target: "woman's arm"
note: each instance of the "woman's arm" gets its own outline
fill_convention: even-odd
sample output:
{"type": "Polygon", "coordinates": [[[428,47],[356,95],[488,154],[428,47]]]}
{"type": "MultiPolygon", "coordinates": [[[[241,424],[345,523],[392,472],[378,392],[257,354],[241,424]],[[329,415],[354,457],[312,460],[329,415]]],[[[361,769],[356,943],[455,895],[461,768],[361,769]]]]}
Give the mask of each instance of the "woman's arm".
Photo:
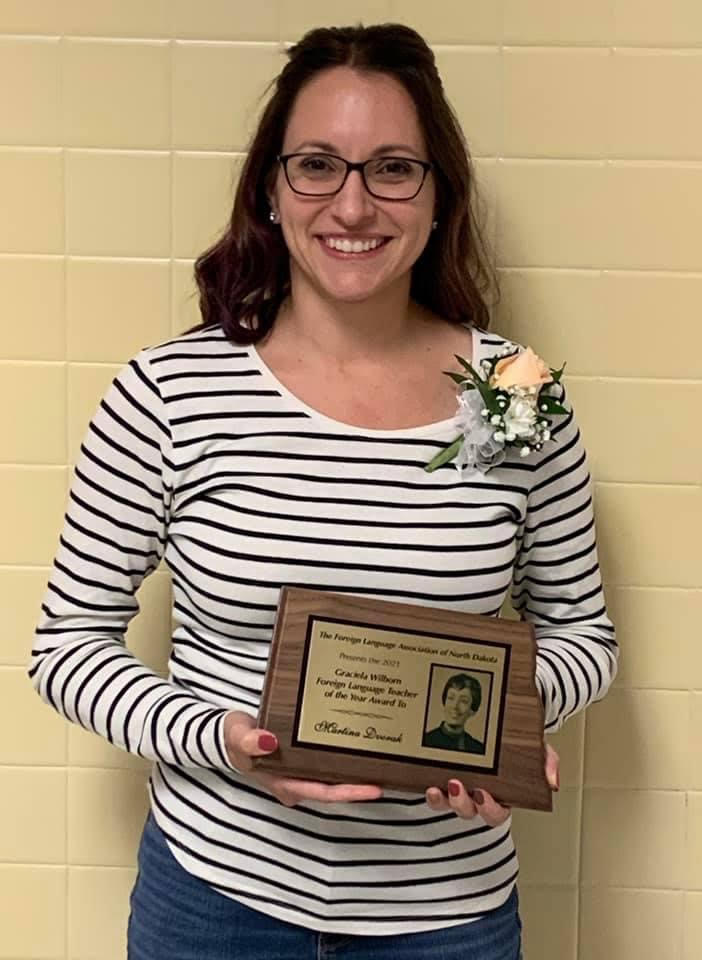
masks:
{"type": "Polygon", "coordinates": [[[123,637],[130,621],[140,609],[135,594],[143,579],[156,569],[165,548],[172,494],[172,437],[164,404],[150,367],[148,351],[142,351],[116,376],[90,424],[77,462],[60,543],[42,606],[29,673],[39,696],[68,719],[107,738],[113,744],[141,756],[182,765],[233,769],[225,750],[224,717],[228,711],[205,702],[156,675],[126,649],[123,637]]]}
{"type": "Polygon", "coordinates": [[[537,641],[536,679],[544,701],[546,732],[554,732],[573,714],[604,696],[616,673],[618,651],[613,626],[606,613],[596,548],[590,477],[577,423],[564,397],[562,401],[570,411],[552,431],[556,442],[546,444],[531,476],[525,519],[519,532],[520,541],[512,592],[512,604],[522,617],[534,625],[537,641]]]}
{"type": "MultiPolygon", "coordinates": [[[[555,443],[548,443],[533,466],[526,460],[526,469],[532,470],[526,513],[518,534],[520,543],[515,566],[512,595],[513,608],[534,625],[537,641],[536,681],[544,701],[546,733],[556,731],[570,715],[604,696],[616,673],[618,651],[612,624],[606,613],[597,556],[589,474],[578,428],[570,407],[568,415],[553,429],[555,443]]],[[[468,795],[461,781],[451,780],[447,795],[432,787],[426,794],[428,804],[437,811],[450,809],[467,820],[478,814],[493,827],[506,821],[511,811],[497,803],[487,791],[477,790],[468,795]]],[[[558,758],[553,748],[546,746],[546,777],[552,789],[558,789],[558,758]]]]}

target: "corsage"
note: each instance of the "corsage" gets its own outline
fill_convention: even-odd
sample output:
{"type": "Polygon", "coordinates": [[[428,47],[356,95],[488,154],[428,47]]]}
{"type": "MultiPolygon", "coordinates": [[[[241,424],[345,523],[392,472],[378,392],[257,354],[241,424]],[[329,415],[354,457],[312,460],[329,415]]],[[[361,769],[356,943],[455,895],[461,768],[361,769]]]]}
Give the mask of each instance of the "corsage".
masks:
{"type": "Polygon", "coordinates": [[[518,448],[520,457],[525,457],[551,439],[551,415],[566,415],[567,411],[553,394],[561,394],[559,385],[565,364],[558,370],[552,369],[528,347],[522,351],[512,343],[494,356],[481,361],[482,376],[463,358],[455,356],[466,373],[445,372],[463,389],[459,392],[457,418],[461,431],[460,435],[424,467],[429,473],[453,459],[459,471],[476,470],[484,474],[504,460],[508,446],[518,448]]]}

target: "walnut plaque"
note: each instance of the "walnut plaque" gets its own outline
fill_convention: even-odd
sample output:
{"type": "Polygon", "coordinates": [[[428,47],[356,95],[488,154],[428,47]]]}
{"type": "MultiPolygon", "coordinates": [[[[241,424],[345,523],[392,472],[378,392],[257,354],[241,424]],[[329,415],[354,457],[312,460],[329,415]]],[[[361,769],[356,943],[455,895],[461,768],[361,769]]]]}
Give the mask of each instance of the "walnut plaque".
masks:
{"type": "Polygon", "coordinates": [[[376,784],[391,789],[422,792],[431,785],[446,789],[448,779],[460,779],[468,789],[482,787],[503,803],[541,810],[551,810],[551,792],[544,773],[543,708],[535,684],[535,637],[530,624],[444,609],[284,586],[281,595],[258,724],[276,734],[280,745],[275,753],[254,760],[256,769],[317,781],[376,784]]]}

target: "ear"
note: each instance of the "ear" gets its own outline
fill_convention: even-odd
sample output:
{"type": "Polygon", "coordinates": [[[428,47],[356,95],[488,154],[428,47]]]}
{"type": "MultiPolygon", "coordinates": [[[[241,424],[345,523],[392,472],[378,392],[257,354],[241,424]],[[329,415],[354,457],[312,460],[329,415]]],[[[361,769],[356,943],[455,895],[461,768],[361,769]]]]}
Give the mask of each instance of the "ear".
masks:
{"type": "Polygon", "coordinates": [[[265,189],[268,206],[273,210],[277,212],[279,211],[277,180],[277,171],[271,171],[266,178],[265,189]]]}
{"type": "Polygon", "coordinates": [[[280,224],[280,219],[279,208],[277,198],[277,192],[274,190],[267,193],[267,199],[270,210],[269,213],[269,218],[273,224],[280,224]]]}

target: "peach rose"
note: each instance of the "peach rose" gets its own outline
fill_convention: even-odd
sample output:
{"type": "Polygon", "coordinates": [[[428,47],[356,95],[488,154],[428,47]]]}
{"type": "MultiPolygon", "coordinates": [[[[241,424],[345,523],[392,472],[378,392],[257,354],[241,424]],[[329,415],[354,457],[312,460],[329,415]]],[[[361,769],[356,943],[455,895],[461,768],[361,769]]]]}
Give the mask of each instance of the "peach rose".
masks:
{"type": "Polygon", "coordinates": [[[552,382],[552,377],[549,369],[543,360],[535,354],[531,348],[527,347],[524,351],[519,354],[501,359],[496,365],[490,381],[490,387],[505,389],[516,387],[526,388],[541,385],[552,382]]]}

